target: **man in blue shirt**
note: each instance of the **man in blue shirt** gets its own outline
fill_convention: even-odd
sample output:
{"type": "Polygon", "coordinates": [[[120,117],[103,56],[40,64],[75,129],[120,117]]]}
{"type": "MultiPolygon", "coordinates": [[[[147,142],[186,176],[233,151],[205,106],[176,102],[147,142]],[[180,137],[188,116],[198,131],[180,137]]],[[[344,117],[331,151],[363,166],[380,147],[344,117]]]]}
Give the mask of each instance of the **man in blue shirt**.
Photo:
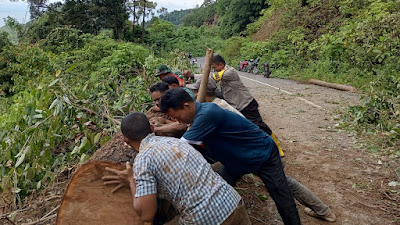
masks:
{"type": "Polygon", "coordinates": [[[301,224],[297,209],[291,192],[287,183],[281,160],[279,154],[278,149],[272,138],[258,127],[248,120],[232,112],[223,109],[212,103],[200,103],[196,102],[181,88],[167,90],[161,100],[160,107],[163,112],[167,112],[170,117],[174,118],[180,122],[191,124],[191,128],[183,135],[182,139],[191,144],[199,145],[204,144],[207,150],[208,155],[216,161],[220,161],[224,166],[219,172],[222,177],[233,186],[244,174],[253,173],[259,176],[263,181],[276,204],[283,221],[286,225],[301,224]]]}
{"type": "Polygon", "coordinates": [[[162,137],[153,135],[153,129],[145,115],[136,111],[126,116],[121,123],[121,130],[124,136],[124,142],[138,152],[132,167],[127,161],[126,169],[121,171],[115,169],[105,168],[114,175],[103,176],[104,184],[108,185],[117,184],[113,192],[124,186],[129,186],[132,194],[134,209],[145,224],[151,223],[155,216],[157,208],[157,197],[168,200],[178,212],[179,216],[176,220],[166,223],[170,224],[213,225],[215,224],[228,225],[247,225],[251,224],[242,201],[240,195],[218,175],[197,151],[189,144],[179,139],[168,137],[162,137]]]}

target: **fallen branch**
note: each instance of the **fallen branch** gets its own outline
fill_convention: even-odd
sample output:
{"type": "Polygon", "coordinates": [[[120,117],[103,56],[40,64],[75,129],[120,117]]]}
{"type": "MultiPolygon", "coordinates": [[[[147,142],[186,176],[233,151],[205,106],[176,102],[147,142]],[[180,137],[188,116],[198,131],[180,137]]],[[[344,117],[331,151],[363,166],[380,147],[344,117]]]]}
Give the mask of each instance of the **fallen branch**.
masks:
{"type": "Polygon", "coordinates": [[[49,201],[57,198],[61,198],[63,196],[57,195],[53,196],[52,196],[45,199],[45,201],[49,201]]]}
{"type": "Polygon", "coordinates": [[[59,209],[60,205],[59,205],[46,214],[41,218],[35,221],[27,223],[23,223],[22,225],[33,225],[38,223],[47,221],[56,217],[57,215],[57,213],[56,213],[52,215],[49,214],[51,214],[55,212],[55,211],[59,209]]]}
{"type": "Polygon", "coordinates": [[[258,221],[264,224],[266,224],[268,223],[260,219],[253,216],[249,215],[249,217],[258,221]]]}
{"type": "Polygon", "coordinates": [[[29,207],[26,208],[18,210],[8,213],[7,213],[0,215],[0,218],[8,217],[9,215],[15,212],[22,212],[27,210],[31,208],[29,207]]]}
{"type": "Polygon", "coordinates": [[[56,217],[57,217],[57,213],[56,213],[52,215],[47,217],[43,217],[40,219],[39,220],[28,223],[24,223],[21,225],[34,225],[38,223],[47,221],[56,217]]]}
{"type": "Polygon", "coordinates": [[[56,207],[48,213],[41,218],[46,218],[47,217],[54,212],[59,209],[60,205],[59,205],[56,207]]]}
{"type": "Polygon", "coordinates": [[[6,220],[12,224],[15,225],[15,223],[7,217],[0,217],[0,220],[4,220],[2,219],[6,220]]]}
{"type": "Polygon", "coordinates": [[[332,88],[344,91],[355,92],[359,91],[354,87],[346,85],[342,85],[338,84],[325,82],[320,80],[312,79],[311,80],[310,78],[309,83],[321,86],[332,88]]]}

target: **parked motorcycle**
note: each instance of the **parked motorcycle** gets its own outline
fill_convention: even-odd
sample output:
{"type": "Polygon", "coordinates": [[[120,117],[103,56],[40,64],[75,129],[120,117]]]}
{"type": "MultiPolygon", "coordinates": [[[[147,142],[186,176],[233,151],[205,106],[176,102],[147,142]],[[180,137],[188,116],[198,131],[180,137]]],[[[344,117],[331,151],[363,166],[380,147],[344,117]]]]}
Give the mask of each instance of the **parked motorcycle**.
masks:
{"type": "Polygon", "coordinates": [[[255,60],[251,59],[249,63],[248,70],[247,68],[247,72],[255,74],[258,74],[259,70],[259,68],[258,67],[260,58],[258,58],[255,60]]]}
{"type": "Polygon", "coordinates": [[[197,64],[197,62],[196,58],[191,58],[190,60],[191,62],[192,67],[193,66],[197,64]]]}
{"type": "Polygon", "coordinates": [[[243,66],[243,61],[240,61],[237,68],[238,71],[241,71],[243,66]]]}
{"type": "Polygon", "coordinates": [[[271,74],[270,68],[269,67],[269,63],[267,62],[263,64],[264,70],[264,76],[265,78],[269,78],[271,74]]]}
{"type": "Polygon", "coordinates": [[[249,64],[247,60],[243,60],[245,61],[240,61],[238,65],[238,71],[247,72],[248,68],[248,64],[249,64]]]}

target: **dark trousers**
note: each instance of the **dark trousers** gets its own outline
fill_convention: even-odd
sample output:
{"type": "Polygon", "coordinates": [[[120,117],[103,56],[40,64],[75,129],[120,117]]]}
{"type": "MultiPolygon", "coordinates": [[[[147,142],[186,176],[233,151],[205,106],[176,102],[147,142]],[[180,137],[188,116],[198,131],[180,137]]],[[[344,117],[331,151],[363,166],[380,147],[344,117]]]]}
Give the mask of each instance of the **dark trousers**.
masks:
{"type": "MultiPolygon", "coordinates": [[[[270,195],[274,201],[277,207],[279,213],[285,225],[297,225],[301,224],[300,220],[294,199],[291,191],[287,182],[287,179],[284,171],[282,162],[280,158],[278,149],[275,145],[271,153],[269,159],[263,163],[263,165],[256,171],[253,172],[260,177],[266,186],[270,195]]],[[[235,186],[236,182],[241,178],[239,177],[235,177],[230,174],[226,167],[222,167],[219,172],[219,173],[231,186],[235,186]]]]}
{"type": "Polygon", "coordinates": [[[267,124],[264,123],[262,118],[259,112],[258,108],[259,106],[256,100],[254,98],[249,104],[249,105],[244,108],[244,109],[240,111],[247,119],[259,127],[260,127],[260,129],[264,131],[269,135],[273,134],[272,133],[271,129],[269,128],[267,124]]]}

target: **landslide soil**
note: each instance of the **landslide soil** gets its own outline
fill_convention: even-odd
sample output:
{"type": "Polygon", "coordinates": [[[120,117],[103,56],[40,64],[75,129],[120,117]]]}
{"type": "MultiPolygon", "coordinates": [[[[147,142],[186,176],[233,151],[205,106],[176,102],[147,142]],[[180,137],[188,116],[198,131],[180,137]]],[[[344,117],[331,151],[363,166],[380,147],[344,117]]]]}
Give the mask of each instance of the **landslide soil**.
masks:
{"type": "MultiPolygon", "coordinates": [[[[339,128],[341,115],[351,106],[359,103],[359,94],[346,92],[288,80],[270,78],[266,79],[259,75],[240,73],[242,80],[259,103],[259,110],[265,121],[272,129],[278,138],[285,152],[286,173],[301,182],[321,198],[335,213],[338,219],[334,224],[353,225],[371,224],[375,225],[398,224],[400,216],[399,205],[399,196],[392,192],[397,187],[391,187],[387,184],[392,181],[398,181],[395,172],[399,166],[398,162],[385,156],[368,153],[362,137],[339,128]]],[[[236,188],[243,197],[249,214],[253,224],[283,224],[273,202],[263,184],[257,177],[250,175],[245,175],[236,188]]],[[[28,200],[23,210],[16,215],[15,224],[37,220],[59,205],[63,193],[74,168],[72,166],[71,171],[67,171],[59,176],[54,184],[39,193],[34,193],[28,200]]],[[[135,156],[131,150],[122,144],[121,133],[117,135],[95,153],[92,159],[105,160],[116,162],[132,161],[135,156]]],[[[304,207],[298,204],[299,214],[304,225],[319,225],[328,223],[308,216],[303,211],[304,207]]],[[[14,224],[6,220],[0,220],[0,224],[14,224]]],[[[54,224],[55,219],[47,221],[41,224],[54,224]]]]}

